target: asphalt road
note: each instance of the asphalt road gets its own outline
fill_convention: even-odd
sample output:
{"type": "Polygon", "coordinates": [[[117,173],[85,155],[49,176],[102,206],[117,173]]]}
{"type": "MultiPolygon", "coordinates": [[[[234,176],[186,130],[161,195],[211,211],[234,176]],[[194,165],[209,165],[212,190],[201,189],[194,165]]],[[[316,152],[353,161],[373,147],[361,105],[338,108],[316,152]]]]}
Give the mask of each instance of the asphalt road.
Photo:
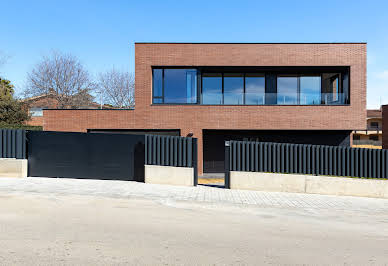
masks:
{"type": "MultiPolygon", "coordinates": [[[[302,207],[290,208],[282,206],[276,207],[267,207],[252,205],[202,202],[143,196],[107,197],[94,192],[89,195],[80,195],[69,193],[44,192],[6,191],[3,186],[0,190],[0,265],[296,265],[381,265],[388,264],[388,213],[379,211],[358,212],[333,209],[320,210],[302,207]]],[[[358,202],[355,197],[354,204],[358,202]]]]}

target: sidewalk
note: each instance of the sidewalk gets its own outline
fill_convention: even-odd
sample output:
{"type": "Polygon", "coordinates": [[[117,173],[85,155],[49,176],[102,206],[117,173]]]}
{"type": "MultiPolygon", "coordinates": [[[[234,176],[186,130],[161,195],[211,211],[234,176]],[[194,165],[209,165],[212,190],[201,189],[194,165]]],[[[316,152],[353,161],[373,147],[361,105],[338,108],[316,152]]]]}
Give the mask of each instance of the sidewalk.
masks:
{"type": "Polygon", "coordinates": [[[255,207],[284,208],[291,209],[330,210],[388,214],[388,200],[384,199],[338,196],[276,192],[232,190],[213,187],[209,187],[200,185],[196,187],[186,187],[163,185],[156,185],[125,181],[77,179],[53,178],[42,178],[31,177],[22,179],[10,178],[0,178],[0,192],[25,193],[23,192],[42,193],[52,193],[62,195],[83,195],[122,198],[144,198],[154,200],[166,199],[170,200],[214,204],[224,204],[245,205],[255,207]]]}

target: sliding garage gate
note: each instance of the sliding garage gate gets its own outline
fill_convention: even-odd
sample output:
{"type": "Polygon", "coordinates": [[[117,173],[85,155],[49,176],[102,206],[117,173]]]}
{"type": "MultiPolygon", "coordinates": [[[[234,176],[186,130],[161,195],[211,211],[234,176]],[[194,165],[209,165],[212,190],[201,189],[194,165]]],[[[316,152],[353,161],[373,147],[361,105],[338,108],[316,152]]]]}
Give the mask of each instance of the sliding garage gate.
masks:
{"type": "Polygon", "coordinates": [[[38,131],[27,131],[28,151],[28,175],[34,177],[57,177],[74,178],[97,179],[112,179],[136,181],[144,181],[144,173],[145,151],[144,152],[145,139],[145,135],[104,134],[78,133],[38,131]]]}

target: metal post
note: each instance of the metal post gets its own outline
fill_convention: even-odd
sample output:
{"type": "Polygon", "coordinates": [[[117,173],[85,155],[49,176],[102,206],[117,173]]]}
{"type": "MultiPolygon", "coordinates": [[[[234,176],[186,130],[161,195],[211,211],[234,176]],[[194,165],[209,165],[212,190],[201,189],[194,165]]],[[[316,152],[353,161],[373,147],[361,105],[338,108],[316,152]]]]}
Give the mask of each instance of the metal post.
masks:
{"type": "Polygon", "coordinates": [[[198,151],[197,138],[193,138],[192,140],[193,146],[193,150],[192,163],[194,170],[194,186],[197,186],[198,184],[198,151]]]}
{"type": "Polygon", "coordinates": [[[225,141],[225,188],[230,189],[230,141],[225,141]]]}

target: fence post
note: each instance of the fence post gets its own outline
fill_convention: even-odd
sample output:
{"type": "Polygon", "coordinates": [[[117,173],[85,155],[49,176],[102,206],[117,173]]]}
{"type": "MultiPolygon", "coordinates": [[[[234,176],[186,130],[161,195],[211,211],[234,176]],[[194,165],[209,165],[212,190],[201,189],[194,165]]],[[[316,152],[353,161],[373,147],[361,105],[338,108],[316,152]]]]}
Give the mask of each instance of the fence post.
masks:
{"type": "Polygon", "coordinates": [[[194,137],[192,141],[193,147],[192,165],[193,166],[194,174],[194,186],[197,186],[198,184],[198,150],[197,139],[195,138],[194,137]]]}
{"type": "Polygon", "coordinates": [[[230,188],[230,141],[225,141],[225,188],[231,189],[230,188]]]}

